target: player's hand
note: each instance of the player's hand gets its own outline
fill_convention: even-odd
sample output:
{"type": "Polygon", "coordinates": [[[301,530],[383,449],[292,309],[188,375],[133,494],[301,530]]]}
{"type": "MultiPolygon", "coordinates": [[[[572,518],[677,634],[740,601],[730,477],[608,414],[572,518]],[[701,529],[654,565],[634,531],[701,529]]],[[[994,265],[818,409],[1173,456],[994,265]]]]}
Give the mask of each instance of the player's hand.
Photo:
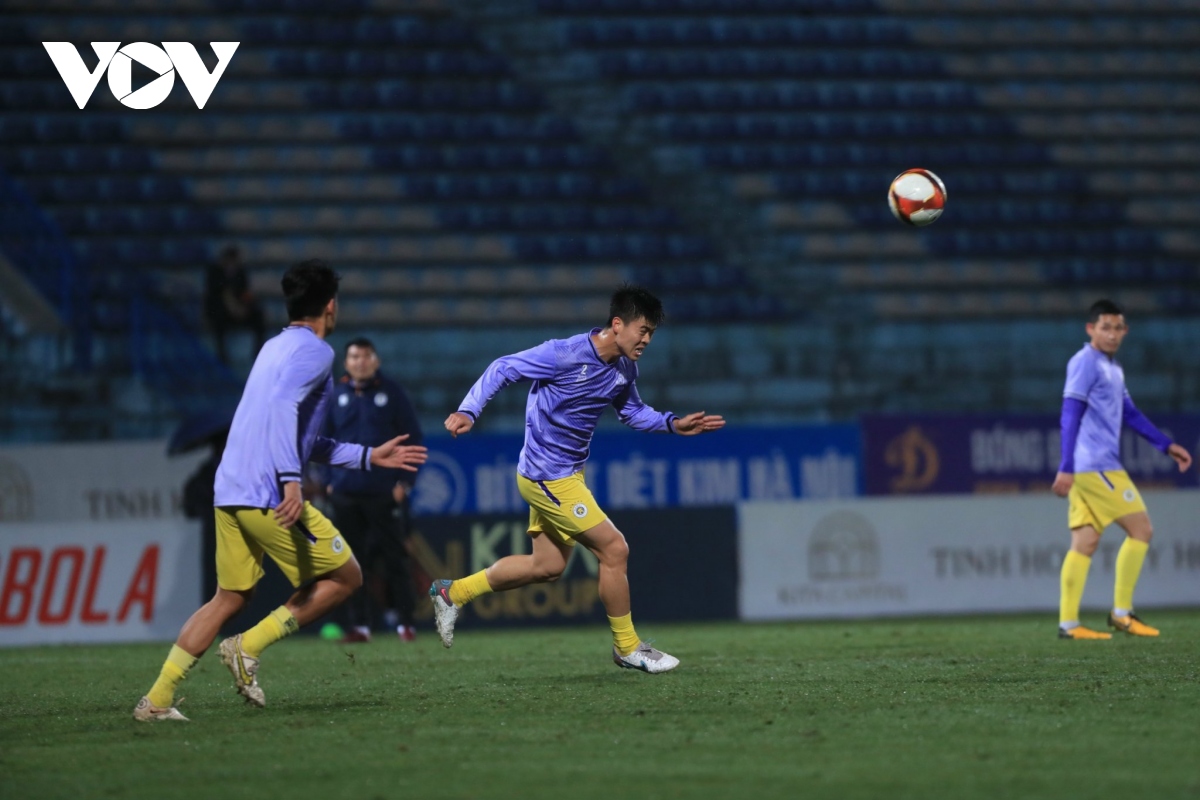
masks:
{"type": "Polygon", "coordinates": [[[392,494],[394,501],[397,505],[402,505],[407,496],[407,490],[404,484],[398,483],[392,488],[392,494]]]}
{"type": "Polygon", "coordinates": [[[460,434],[464,434],[470,431],[473,427],[474,421],[470,416],[461,412],[453,412],[445,421],[444,425],[447,431],[455,438],[460,434]]]}
{"type": "Polygon", "coordinates": [[[274,511],[276,522],[283,528],[289,528],[300,519],[303,509],[304,502],[300,482],[296,481],[291,481],[283,484],[283,498],[274,511]]]}
{"type": "Polygon", "coordinates": [[[712,415],[706,415],[704,411],[700,411],[675,419],[673,425],[674,429],[677,434],[688,436],[710,431],[714,431],[724,427],[725,421],[722,416],[712,415]]]}
{"type": "Polygon", "coordinates": [[[1061,497],[1067,497],[1073,485],[1074,479],[1074,474],[1068,473],[1058,472],[1051,488],[1054,493],[1061,497]]]}
{"type": "Polygon", "coordinates": [[[1192,463],[1192,458],[1189,452],[1182,446],[1173,443],[1168,447],[1167,454],[1175,460],[1181,473],[1187,471],[1190,467],[1192,463]]]}
{"type": "Polygon", "coordinates": [[[410,436],[406,434],[397,437],[372,449],[370,459],[372,466],[388,468],[396,468],[415,472],[420,464],[426,463],[427,457],[427,448],[420,445],[404,445],[400,444],[410,436]]]}

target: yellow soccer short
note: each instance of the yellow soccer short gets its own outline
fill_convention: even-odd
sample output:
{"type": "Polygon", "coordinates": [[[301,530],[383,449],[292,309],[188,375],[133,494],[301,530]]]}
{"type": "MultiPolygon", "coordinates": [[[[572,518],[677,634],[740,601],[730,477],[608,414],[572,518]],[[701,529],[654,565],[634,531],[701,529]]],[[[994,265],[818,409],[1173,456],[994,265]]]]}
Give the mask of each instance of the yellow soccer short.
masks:
{"type": "Polygon", "coordinates": [[[1101,532],[1116,520],[1130,514],[1147,511],[1140,494],[1126,472],[1122,471],[1112,471],[1077,473],[1068,496],[1069,502],[1069,528],[1074,529],[1085,526],[1092,526],[1097,532],[1101,532]]]}
{"type": "Polygon", "coordinates": [[[544,532],[555,540],[569,546],[575,546],[575,537],[605,521],[608,517],[598,505],[586,484],[582,471],[558,480],[534,481],[518,474],[517,478],[520,494],[530,506],[529,531],[531,535],[544,532]]]}
{"type": "Polygon", "coordinates": [[[261,566],[264,553],[271,557],[295,587],[330,572],[350,561],[352,551],[333,524],[316,508],[306,501],[299,521],[290,528],[283,528],[276,522],[273,509],[242,507],[215,507],[217,580],[220,587],[232,591],[244,591],[254,587],[264,574],[261,566]]]}

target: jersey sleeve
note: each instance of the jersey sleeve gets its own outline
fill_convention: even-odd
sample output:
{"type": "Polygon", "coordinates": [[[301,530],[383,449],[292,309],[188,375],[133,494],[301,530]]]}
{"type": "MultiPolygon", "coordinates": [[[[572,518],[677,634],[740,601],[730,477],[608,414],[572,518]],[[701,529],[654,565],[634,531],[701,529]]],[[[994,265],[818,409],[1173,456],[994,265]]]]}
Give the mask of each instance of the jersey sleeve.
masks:
{"type": "Polygon", "coordinates": [[[1123,423],[1140,435],[1157,449],[1166,453],[1173,441],[1158,428],[1137,408],[1127,390],[1123,399],[1123,423]]]}
{"type": "Polygon", "coordinates": [[[327,380],[332,364],[332,352],[329,348],[303,347],[292,354],[277,380],[267,400],[268,406],[266,430],[269,451],[276,478],[280,483],[298,482],[302,479],[301,444],[299,428],[299,408],[301,403],[327,380]]]}
{"type": "Polygon", "coordinates": [[[1081,356],[1076,356],[1068,363],[1067,374],[1063,395],[1065,397],[1087,402],[1089,393],[1097,378],[1095,364],[1092,359],[1081,356]]]}
{"type": "Polygon", "coordinates": [[[1087,403],[1074,397],[1064,397],[1060,419],[1061,441],[1061,458],[1058,472],[1072,475],[1075,471],[1075,453],[1078,436],[1083,417],[1087,409],[1087,403]]]}
{"type": "Polygon", "coordinates": [[[369,470],[371,447],[360,445],[340,442],[325,436],[317,436],[314,442],[310,457],[312,461],[330,466],[361,470],[369,470]]]}
{"type": "Polygon", "coordinates": [[[613,405],[622,423],[636,430],[651,432],[674,432],[673,425],[675,415],[669,412],[659,412],[642,401],[638,392],[634,381],[630,381],[624,390],[614,398],[613,405]]]}
{"type": "Polygon", "coordinates": [[[551,340],[530,349],[498,358],[490,364],[459,405],[458,410],[477,420],[488,402],[501,390],[511,384],[527,380],[550,380],[555,376],[557,364],[557,352],[555,342],[551,340]]]}

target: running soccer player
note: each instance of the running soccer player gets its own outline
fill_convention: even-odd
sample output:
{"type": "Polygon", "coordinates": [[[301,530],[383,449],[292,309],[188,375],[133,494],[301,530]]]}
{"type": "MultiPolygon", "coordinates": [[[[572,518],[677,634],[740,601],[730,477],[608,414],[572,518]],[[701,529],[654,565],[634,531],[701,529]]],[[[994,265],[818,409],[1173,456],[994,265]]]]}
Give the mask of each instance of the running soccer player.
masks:
{"type": "Polygon", "coordinates": [[[215,482],[217,592],[184,625],[155,683],[137,705],[132,716],[139,721],[188,719],[173,706],[175,689],[213,641],[222,626],[245,607],[262,575],[261,561],[266,552],[298,589],[285,603],[249,630],[220,642],[220,659],[231,671],[237,691],[255,706],[264,707],[266,698],[256,679],[262,650],[338,606],[362,584],[362,574],[353,553],[330,522],[301,496],[301,473],[308,460],[348,468],[369,469],[373,466],[413,470],[426,460],[426,447],[402,445],[403,435],[374,448],[337,442],[319,435],[333,388],[331,369],[335,352],[323,339],[336,327],[338,275],[321,261],[309,260],[289,269],[281,280],[290,324],[260,349],[237,408],[215,482]]]}
{"type": "Polygon", "coordinates": [[[1122,308],[1109,300],[1099,300],[1090,307],[1086,331],[1091,339],[1068,363],[1061,418],[1062,462],[1052,488],[1057,495],[1069,498],[1069,524],[1072,542],[1062,566],[1059,637],[1066,639],[1111,639],[1110,633],[1088,629],[1079,623],[1079,609],[1092,556],[1104,529],[1114,521],[1128,534],[1117,555],[1113,609],[1108,617],[1108,626],[1134,636],[1158,636],[1160,631],[1144,623],[1133,612],[1133,594],[1153,532],[1142,498],[1119,461],[1119,445],[1123,423],[1175,460],[1181,473],[1193,463],[1188,450],[1170,440],[1136,408],[1125,386],[1123,369],[1114,357],[1128,331],[1122,308]]]}
{"type": "Polygon", "coordinates": [[[519,458],[517,480],[520,493],[531,507],[528,532],[532,539],[532,554],[507,556],[478,573],[459,580],[435,580],[430,589],[438,631],[445,647],[452,647],[455,622],[461,607],[480,595],[558,579],[566,567],[573,547],[580,542],[597,556],[599,563],[599,593],[613,633],[613,658],[618,666],[659,674],[678,666],[679,660],[641,641],[633,626],[626,569],[629,550],[625,538],[600,509],[584,481],[583,469],[593,432],[604,409],[612,404],[622,422],[636,430],[695,435],[724,427],[724,418],[699,412],[680,417],[655,410],[643,403],[636,390],[637,362],[664,317],[661,301],[642,288],[625,285],[612,296],[607,326],[561,340],[550,340],[534,348],[494,360],[444,425],[453,436],[469,432],[485,406],[502,388],[520,381],[533,381],[527,404],[525,443],[519,458]]]}

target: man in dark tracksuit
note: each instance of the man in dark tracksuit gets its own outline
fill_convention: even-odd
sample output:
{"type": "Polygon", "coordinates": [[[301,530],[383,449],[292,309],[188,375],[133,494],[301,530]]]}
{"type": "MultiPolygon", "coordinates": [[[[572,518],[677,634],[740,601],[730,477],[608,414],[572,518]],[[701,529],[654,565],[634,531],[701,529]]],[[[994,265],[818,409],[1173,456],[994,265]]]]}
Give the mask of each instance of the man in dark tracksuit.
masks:
{"type": "MultiPolygon", "coordinates": [[[[402,642],[415,638],[413,623],[415,597],[409,575],[405,539],[407,535],[409,499],[416,473],[391,469],[350,470],[331,467],[328,490],[335,523],[354,553],[358,554],[365,577],[364,585],[343,607],[349,624],[345,642],[368,642],[373,621],[371,591],[381,585],[386,595],[388,624],[395,627],[402,642]]],[[[408,434],[405,444],[421,444],[422,434],[412,404],[401,386],[383,375],[373,343],[363,337],[347,343],[345,354],[346,375],[337,383],[326,425],[328,436],[342,442],[368,444],[408,434]]]]}

